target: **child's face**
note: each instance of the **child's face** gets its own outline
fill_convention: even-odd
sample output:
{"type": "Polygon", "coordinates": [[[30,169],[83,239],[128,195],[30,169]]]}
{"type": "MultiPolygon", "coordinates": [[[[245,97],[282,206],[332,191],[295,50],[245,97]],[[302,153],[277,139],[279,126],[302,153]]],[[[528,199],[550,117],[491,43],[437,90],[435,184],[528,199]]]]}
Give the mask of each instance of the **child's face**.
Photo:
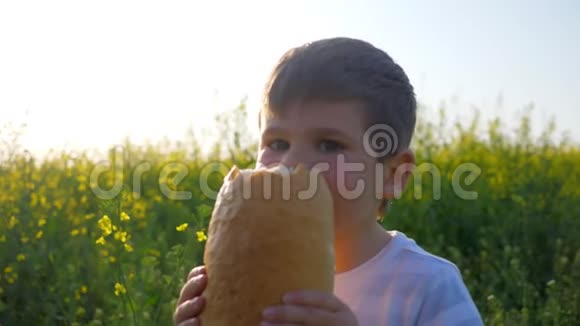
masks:
{"type": "Polygon", "coordinates": [[[324,170],[323,174],[333,194],[336,232],[346,232],[360,223],[375,222],[376,216],[383,190],[382,172],[377,173],[378,160],[366,152],[363,142],[365,131],[363,119],[363,111],[355,103],[343,102],[314,102],[303,104],[296,104],[285,109],[284,114],[270,117],[261,117],[261,133],[258,153],[257,168],[277,164],[282,164],[290,168],[300,163],[310,168],[316,165],[324,170]],[[379,187],[374,186],[378,178],[379,187]]]}

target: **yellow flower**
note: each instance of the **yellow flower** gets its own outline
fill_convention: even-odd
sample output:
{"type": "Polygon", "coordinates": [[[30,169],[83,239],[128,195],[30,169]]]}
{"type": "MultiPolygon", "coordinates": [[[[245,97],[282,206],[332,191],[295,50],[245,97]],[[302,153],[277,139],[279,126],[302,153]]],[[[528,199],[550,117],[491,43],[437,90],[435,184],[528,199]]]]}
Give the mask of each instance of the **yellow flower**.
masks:
{"type": "Polygon", "coordinates": [[[8,277],[7,280],[9,284],[14,284],[15,281],[14,278],[10,277],[8,277]]]}
{"type": "Polygon", "coordinates": [[[38,222],[38,226],[41,227],[45,225],[46,223],[46,219],[44,218],[40,218],[38,222]]]}
{"type": "Polygon", "coordinates": [[[88,232],[86,227],[82,227],[81,232],[82,235],[85,236],[87,235],[87,231],[88,232]]]}
{"type": "Polygon", "coordinates": [[[120,216],[121,221],[126,221],[130,220],[130,219],[129,215],[124,212],[122,212],[120,216]]]}
{"type": "Polygon", "coordinates": [[[113,230],[113,226],[110,218],[106,215],[105,215],[98,221],[98,225],[99,227],[102,231],[105,236],[111,234],[113,230]]]}
{"type": "Polygon", "coordinates": [[[115,263],[117,261],[116,257],[112,256],[110,256],[109,259],[110,263],[115,263]]]}
{"type": "Polygon", "coordinates": [[[115,290],[114,292],[116,296],[119,296],[121,294],[125,294],[126,292],[126,288],[121,284],[117,282],[115,285],[115,290]]]}
{"type": "Polygon", "coordinates": [[[14,227],[18,222],[18,221],[15,216],[11,216],[10,220],[8,224],[8,228],[11,229],[15,228],[14,227]]]}
{"type": "Polygon", "coordinates": [[[13,270],[11,266],[8,266],[4,268],[4,273],[7,274],[11,273],[13,270]]]}
{"type": "Polygon", "coordinates": [[[207,240],[207,236],[205,234],[203,230],[201,231],[196,232],[198,242],[202,242],[206,240],[207,240]]]}
{"type": "Polygon", "coordinates": [[[188,225],[188,223],[184,223],[176,227],[176,230],[180,232],[185,231],[187,229],[188,225]]]}
{"type": "Polygon", "coordinates": [[[73,237],[78,235],[79,234],[79,230],[77,229],[73,229],[70,233],[71,237],[72,235],[73,237]]]}
{"type": "Polygon", "coordinates": [[[125,243],[127,239],[127,232],[121,231],[117,231],[114,236],[115,239],[121,241],[123,243],[125,243]]]}
{"type": "Polygon", "coordinates": [[[96,244],[106,245],[105,244],[106,242],[103,236],[100,237],[100,238],[96,240],[96,244]]]}
{"type": "Polygon", "coordinates": [[[39,230],[36,234],[36,236],[35,234],[36,239],[40,239],[43,235],[43,231],[41,230],[39,230]]]}
{"type": "Polygon", "coordinates": [[[23,254],[18,254],[17,257],[17,261],[20,262],[24,261],[26,260],[26,256],[23,254]]]}
{"type": "Polygon", "coordinates": [[[22,235],[21,238],[21,242],[24,244],[28,243],[29,239],[26,235],[22,235]]]}
{"type": "Polygon", "coordinates": [[[128,244],[124,244],[125,249],[129,252],[132,252],[133,250],[132,246],[128,244]]]}
{"type": "Polygon", "coordinates": [[[142,201],[140,201],[135,203],[132,210],[135,218],[141,219],[145,217],[146,204],[142,201]]]}
{"type": "Polygon", "coordinates": [[[82,284],[80,291],[82,292],[80,293],[86,294],[88,291],[87,286],[83,285],[82,284]]]}

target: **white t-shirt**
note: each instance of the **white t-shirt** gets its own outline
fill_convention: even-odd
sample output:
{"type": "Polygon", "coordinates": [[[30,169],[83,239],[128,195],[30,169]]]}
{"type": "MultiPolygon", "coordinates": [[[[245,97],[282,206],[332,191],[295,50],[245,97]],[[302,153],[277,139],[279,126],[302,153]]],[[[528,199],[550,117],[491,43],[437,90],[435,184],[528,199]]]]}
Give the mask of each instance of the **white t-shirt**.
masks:
{"type": "Polygon", "coordinates": [[[373,258],[352,270],[335,275],[335,295],[351,308],[358,320],[359,326],[410,325],[483,325],[481,317],[464,283],[457,267],[449,261],[426,252],[403,233],[396,231],[388,231],[392,237],[389,243],[373,258]]]}

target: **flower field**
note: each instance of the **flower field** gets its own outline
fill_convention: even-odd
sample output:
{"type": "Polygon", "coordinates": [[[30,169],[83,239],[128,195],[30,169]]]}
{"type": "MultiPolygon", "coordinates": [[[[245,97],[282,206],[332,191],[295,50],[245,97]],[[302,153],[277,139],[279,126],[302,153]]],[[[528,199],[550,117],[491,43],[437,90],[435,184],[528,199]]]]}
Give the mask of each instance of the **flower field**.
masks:
{"type": "MultiPolygon", "coordinates": [[[[109,155],[110,166],[86,153],[56,152],[44,158],[35,158],[18,148],[0,160],[0,325],[169,325],[180,289],[189,270],[202,262],[207,227],[214,201],[200,186],[201,182],[215,190],[219,189],[225,170],[235,164],[241,167],[253,167],[255,157],[254,146],[243,147],[238,140],[245,135],[239,118],[244,112],[238,110],[218,122],[234,136],[224,138],[209,155],[201,155],[196,140],[175,144],[139,145],[128,142],[109,155]],[[176,179],[181,170],[188,173],[176,179]]],[[[419,124],[414,143],[420,176],[413,179],[401,198],[394,203],[382,222],[387,228],[399,230],[416,239],[421,246],[457,264],[487,325],[580,325],[580,147],[569,141],[555,142],[551,125],[540,137],[531,137],[530,121],[524,116],[517,131],[507,131],[498,120],[483,126],[477,120],[465,125],[449,125],[442,116],[439,122],[419,124]],[[473,179],[457,177],[457,168],[468,163],[480,173],[473,179]],[[467,199],[457,194],[456,183],[476,197],[467,199]]]]}

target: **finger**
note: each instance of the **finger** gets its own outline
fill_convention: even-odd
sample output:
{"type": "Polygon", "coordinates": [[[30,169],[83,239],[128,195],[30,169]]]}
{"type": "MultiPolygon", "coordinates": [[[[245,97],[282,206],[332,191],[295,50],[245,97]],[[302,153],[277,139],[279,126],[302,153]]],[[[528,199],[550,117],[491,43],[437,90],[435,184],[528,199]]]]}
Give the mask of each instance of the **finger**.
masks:
{"type": "Polygon", "coordinates": [[[194,319],[189,319],[177,325],[178,326],[199,326],[201,325],[199,319],[197,318],[192,318],[194,319]]]}
{"type": "Polygon", "coordinates": [[[205,301],[203,297],[195,297],[194,299],[188,300],[182,304],[178,306],[174,314],[174,324],[178,325],[183,322],[198,316],[202,310],[205,304],[205,301]]]}
{"type": "Polygon", "coordinates": [[[201,295],[207,284],[207,275],[202,274],[196,276],[191,279],[183,286],[181,290],[179,299],[177,304],[180,304],[187,300],[193,299],[195,297],[201,295]]]}
{"type": "Polygon", "coordinates": [[[198,275],[205,274],[206,274],[206,269],[204,265],[200,266],[198,266],[192,269],[188,275],[187,280],[188,281],[192,278],[198,275]]]}
{"type": "Polygon", "coordinates": [[[303,323],[315,325],[329,324],[333,317],[333,313],[324,310],[309,306],[303,306],[287,304],[285,305],[270,307],[264,310],[262,319],[264,322],[283,323],[296,323],[300,324],[303,323]]]}
{"type": "Polygon", "coordinates": [[[287,293],[283,298],[283,302],[290,304],[310,306],[315,307],[329,311],[334,312],[340,311],[345,308],[344,304],[337,298],[333,294],[325,292],[309,290],[300,290],[287,293]]]}

